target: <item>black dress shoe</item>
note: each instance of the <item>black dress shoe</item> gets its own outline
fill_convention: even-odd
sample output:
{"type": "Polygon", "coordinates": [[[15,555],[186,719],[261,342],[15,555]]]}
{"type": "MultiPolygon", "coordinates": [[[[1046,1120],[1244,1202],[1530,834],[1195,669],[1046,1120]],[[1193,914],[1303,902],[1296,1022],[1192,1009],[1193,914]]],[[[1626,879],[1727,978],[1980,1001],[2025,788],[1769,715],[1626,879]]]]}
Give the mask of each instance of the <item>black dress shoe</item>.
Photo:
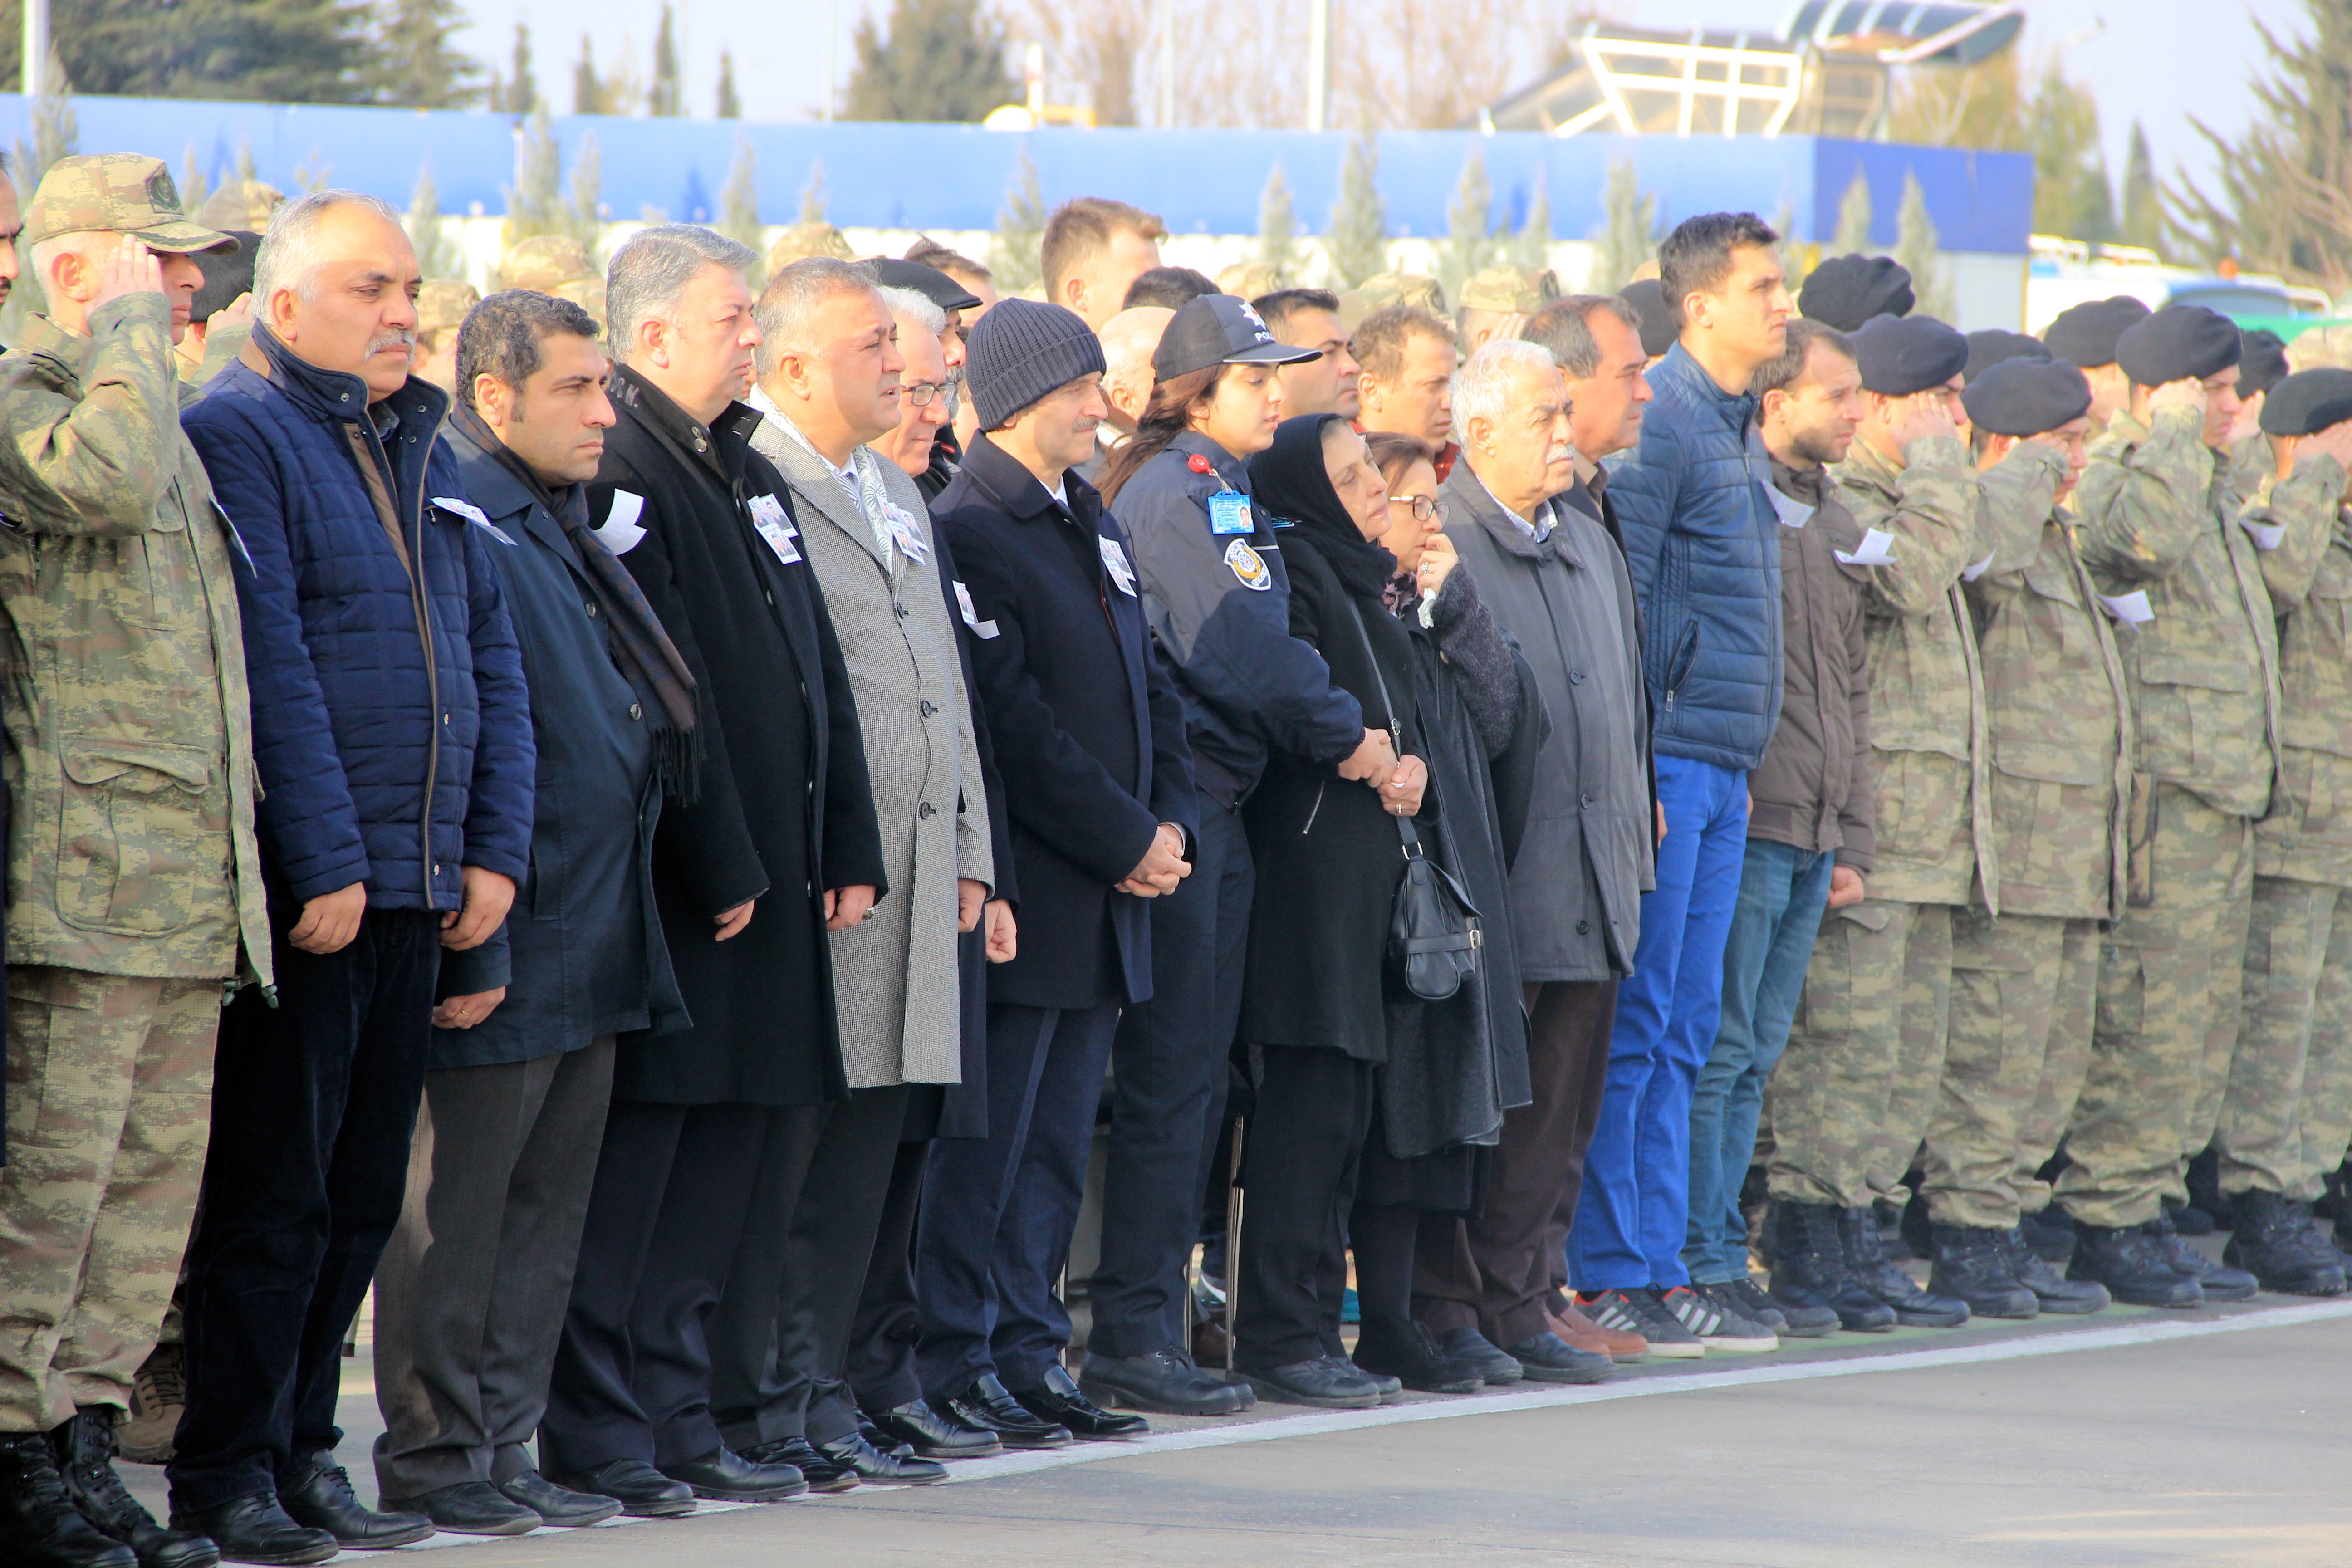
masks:
{"type": "Polygon", "coordinates": [[[1513,1357],[1486,1340],[1476,1328],[1465,1326],[1445,1331],[1435,1336],[1435,1350],[1444,1360],[1469,1364],[1487,1386],[1501,1386],[1518,1382],[1526,1375],[1526,1369],[1513,1357]]]}
{"type": "Polygon", "coordinates": [[[1143,1355],[1117,1358],[1088,1353],[1078,1374],[1078,1387],[1090,1399],[1108,1409],[1121,1406],[1166,1414],[1219,1415],[1237,1413],[1245,1408],[1248,1392],[1244,1385],[1225,1383],[1202,1371],[1187,1350],[1178,1345],[1143,1355]]]}
{"type": "Polygon", "coordinates": [[[49,1435],[60,1474],[74,1508],[103,1535],[131,1549],[141,1568],[212,1568],[220,1559],[213,1542],[202,1535],[176,1532],[163,1527],[130,1493],[114,1469],[116,1412],[108,1406],[84,1409],[49,1435]]]}
{"type": "Polygon", "coordinates": [[[1006,1448],[1055,1448],[1067,1446],[1074,1440],[1070,1430],[1057,1424],[1038,1418],[1013,1398],[992,1373],[983,1375],[961,1391],[946,1396],[935,1405],[949,1420],[971,1429],[992,1433],[1006,1448]]]}
{"type": "Polygon", "coordinates": [[[914,1456],[932,1459],[959,1459],[979,1458],[1002,1452],[1003,1446],[995,1434],[953,1424],[941,1416],[927,1401],[919,1399],[869,1416],[874,1426],[887,1437],[909,1447],[914,1456]]]}
{"type": "Polygon", "coordinates": [[[1012,1397],[1036,1419],[1055,1423],[1076,1437],[1096,1440],[1128,1440],[1150,1435],[1150,1421],[1139,1415],[1123,1415],[1103,1410],[1087,1398],[1064,1367],[1056,1363],[1048,1367],[1039,1386],[1013,1392],[1012,1397]]]}
{"type": "Polygon", "coordinates": [[[134,1568],[136,1558],[131,1548],[105,1535],[77,1510],[58,1467],[52,1444],[47,1433],[0,1433],[0,1561],[30,1568],[134,1568]]]}
{"type": "Polygon", "coordinates": [[[574,1492],[604,1497],[619,1502],[623,1513],[632,1517],[662,1518],[683,1516],[696,1511],[693,1489],[683,1483],[670,1479],[643,1459],[622,1458],[585,1470],[555,1477],[555,1484],[574,1492]]]}
{"type": "Polygon", "coordinates": [[[537,1511],[514,1501],[487,1481],[467,1480],[409,1497],[382,1499],[385,1509],[419,1514],[431,1521],[437,1530],[455,1534],[483,1536],[521,1535],[538,1528],[542,1521],[537,1511]]]}
{"type": "Polygon", "coordinates": [[[1530,1381],[1573,1384],[1588,1384],[1604,1382],[1613,1375],[1615,1363],[1609,1355],[1578,1349],[1547,1330],[1507,1348],[1505,1353],[1521,1364],[1524,1376],[1530,1381]]]}
{"type": "Polygon", "coordinates": [[[697,1497],[732,1501],[779,1501],[805,1493],[810,1488],[798,1468],[788,1464],[769,1465],[751,1462],[723,1446],[692,1459],[656,1468],[672,1479],[685,1482],[697,1497]]]}
{"type": "Polygon", "coordinates": [[[210,1538],[226,1562],[269,1565],[302,1565],[326,1563],[342,1549],[330,1531],[299,1524],[289,1515],[276,1496],[267,1492],[249,1495],[209,1509],[172,1511],[171,1523],[173,1530],[210,1538]]]}
{"type": "Polygon", "coordinates": [[[345,1469],[322,1452],[298,1461],[291,1472],[278,1480],[278,1497],[287,1514],[297,1523],[329,1532],[343,1549],[375,1551],[425,1541],[436,1531],[433,1521],[420,1514],[371,1510],[359,1504],[345,1469]]]}
{"type": "Polygon", "coordinates": [[[916,1458],[912,1443],[889,1437],[860,1410],[857,1418],[857,1432],[866,1441],[881,1452],[896,1454],[902,1458],[916,1458]]]}
{"type": "Polygon", "coordinates": [[[1360,1333],[1352,1356],[1356,1368],[1377,1380],[1384,1376],[1395,1379],[1402,1388],[1432,1393],[1462,1394],[1478,1392],[1485,1384],[1476,1366],[1448,1358],[1437,1350],[1435,1340],[1423,1323],[1410,1321],[1404,1334],[1384,1334],[1370,1328],[1360,1333]]]}
{"type": "Polygon", "coordinates": [[[544,1525],[554,1528],[579,1528],[595,1525],[622,1512],[622,1503],[613,1497],[572,1490],[556,1485],[536,1470],[525,1470],[496,1485],[499,1491],[510,1500],[536,1513],[544,1525]]]}
{"type": "Polygon", "coordinates": [[[817,1451],[834,1465],[853,1476],[856,1481],[877,1485],[928,1485],[946,1479],[946,1466],[931,1460],[898,1455],[876,1448],[860,1434],[854,1434],[816,1446],[817,1451]]]}
{"type": "Polygon", "coordinates": [[[836,1493],[853,1489],[859,1483],[856,1472],[835,1463],[799,1436],[792,1436],[751,1446],[743,1451],[743,1458],[762,1465],[788,1465],[799,1469],[812,1492],[836,1493]]]}
{"type": "Polygon", "coordinates": [[[1368,1374],[1341,1358],[1326,1356],[1244,1374],[1258,1395],[1270,1403],[1302,1405],[1324,1408],[1371,1408],[1381,1404],[1382,1396],[1378,1384],[1368,1374]]]}

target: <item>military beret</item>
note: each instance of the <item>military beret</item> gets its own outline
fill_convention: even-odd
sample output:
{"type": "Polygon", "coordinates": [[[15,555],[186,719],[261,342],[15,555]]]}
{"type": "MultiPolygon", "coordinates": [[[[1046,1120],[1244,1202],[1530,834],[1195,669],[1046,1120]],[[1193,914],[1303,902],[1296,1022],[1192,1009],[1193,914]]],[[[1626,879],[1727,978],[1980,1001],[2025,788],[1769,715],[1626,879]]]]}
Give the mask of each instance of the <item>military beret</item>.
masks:
{"type": "Polygon", "coordinates": [[[2015,357],[1987,367],[1969,382],[1961,397],[1972,426],[1990,434],[2030,437],[2058,429],[2087,414],[2093,399],[2087,380],[2080,368],[2061,361],[2015,357]]]}
{"type": "Polygon", "coordinates": [[[2168,305],[2126,331],[2116,342],[2116,362],[2137,386],[2156,386],[2180,380],[2203,380],[2219,374],[2238,363],[2242,352],[2241,331],[2231,318],[2200,305],[2168,305]]]}
{"type": "Polygon", "coordinates": [[[1638,320],[1641,339],[1645,357],[1655,358],[1664,355],[1677,340],[1678,331],[1664,298],[1662,283],[1654,278],[1631,283],[1620,291],[1620,297],[1632,306],[1638,320]]]}
{"type": "Polygon", "coordinates": [[[1988,329],[1968,333],[1969,357],[1963,374],[1966,382],[1972,384],[1979,375],[1993,366],[2013,359],[2046,361],[2053,357],[2045,345],[2039,340],[2027,335],[1997,329],[1988,329]]]}
{"type": "Polygon", "coordinates": [[[1965,370],[1969,353],[1968,340],[1955,329],[1929,317],[1900,318],[1885,314],[1867,322],[1851,335],[1864,386],[1870,393],[1893,397],[1908,396],[1947,384],[1965,370]]]}
{"type": "Polygon", "coordinates": [[[2116,344],[2121,334],[2150,315],[2149,308],[2138,299],[2126,295],[2078,304],[2058,314],[2041,333],[2053,356],[2088,369],[2116,363],[2116,344]]]}
{"type": "Polygon", "coordinates": [[[1850,334],[1878,316],[1906,317],[1916,304],[1910,272],[1891,258],[1846,255],[1823,261],[1809,274],[1800,291],[1800,314],[1850,334]]]}
{"type": "Polygon", "coordinates": [[[2241,398],[2269,392],[2288,375],[2284,342],[2277,334],[2263,328],[2242,332],[2242,353],[2237,388],[2241,398]]]}
{"type": "Polygon", "coordinates": [[[2352,419],[2352,371],[2321,367],[2287,375],[2269,390],[2258,421],[2264,434],[2284,437],[2302,437],[2315,434],[2352,419]]]}

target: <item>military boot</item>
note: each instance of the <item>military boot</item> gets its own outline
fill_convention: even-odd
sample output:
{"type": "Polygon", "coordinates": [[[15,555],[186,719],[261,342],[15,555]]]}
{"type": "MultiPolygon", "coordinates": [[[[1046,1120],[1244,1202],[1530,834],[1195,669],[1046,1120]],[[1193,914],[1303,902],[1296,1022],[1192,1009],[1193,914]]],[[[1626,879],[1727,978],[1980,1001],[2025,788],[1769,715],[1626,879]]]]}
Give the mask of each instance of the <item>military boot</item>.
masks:
{"type": "Polygon", "coordinates": [[[49,1436],[42,1433],[0,1433],[0,1560],[16,1568],[137,1568],[133,1550],[102,1533],[77,1510],[59,1470],[49,1436]]]}
{"type": "Polygon", "coordinates": [[[2004,1233],[1988,1228],[1935,1224],[1928,1237],[1933,1264],[1929,1283],[1930,1291],[1965,1302],[1973,1316],[2007,1319],[2032,1319],[2040,1313],[2039,1300],[2034,1292],[2016,1279],[2001,1239],[2004,1233]]]}
{"type": "Polygon", "coordinates": [[[1836,1312],[1841,1327],[1850,1331],[1887,1331],[1895,1326],[1895,1311],[1862,1286],[1848,1270],[1839,1228],[1840,1211],[1832,1205],[1801,1203],[1776,1198],[1771,1201],[1765,1227],[1774,1261],[1769,1295],[1774,1300],[1799,1308],[1825,1308],[1836,1312]]]}
{"type": "Polygon", "coordinates": [[[2095,1283],[2105,1288],[2114,1300],[2134,1305],[2179,1309],[2193,1308],[2203,1304],[2204,1294],[2197,1279],[2179,1273],[2170,1268],[2143,1226],[2105,1227],[2076,1219],[2075,1247],[2067,1270],[2068,1279],[2095,1283]]]}
{"type": "Polygon", "coordinates": [[[2177,1226],[2176,1217],[2168,1212],[2150,1221],[2143,1227],[2153,1241],[2158,1256],[2171,1268],[2199,1281],[2206,1301],[2236,1301],[2250,1299],[2260,1287],[2253,1275],[2209,1258],[2189,1246],[2177,1226]]]}
{"type": "Polygon", "coordinates": [[[2224,1253],[2225,1264],[2251,1272],[2263,1289],[2316,1297],[2337,1296],[2347,1289],[2347,1279],[2332,1247],[2323,1248],[2304,1205],[2268,1191],[2251,1191],[2234,1195],[2231,1211],[2236,1224],[2224,1253]]]}
{"type": "Polygon", "coordinates": [[[2034,1253],[2020,1229],[2001,1233],[2000,1239],[2015,1279],[2036,1295],[2042,1313],[2085,1315],[2101,1311],[2112,1303],[2109,1292],[2100,1284],[2069,1279],[2061,1275],[2049,1261],[2034,1253]]]}
{"type": "Polygon", "coordinates": [[[220,1560],[214,1543],[204,1536],[170,1531],[161,1524],[131,1495],[114,1468],[116,1412],[109,1407],[84,1408],[50,1436],[66,1488],[79,1511],[106,1536],[132,1549],[141,1568],[209,1568],[220,1560]]]}
{"type": "Polygon", "coordinates": [[[2064,1264],[2071,1256],[2074,1243],[2074,1220],[2061,1206],[2052,1204],[2041,1211],[2021,1215],[2019,1227],[2025,1242],[2036,1257],[2052,1264],[2064,1264]]]}
{"type": "Polygon", "coordinates": [[[1848,1271],[1873,1295],[1895,1310],[1896,1321],[1903,1326],[1949,1328],[1963,1325],[1970,1316],[1968,1304],[1963,1300],[1921,1289],[1899,1266],[1885,1257],[1883,1235],[1873,1208],[1866,1205],[1841,1212],[1840,1229],[1848,1271]]]}

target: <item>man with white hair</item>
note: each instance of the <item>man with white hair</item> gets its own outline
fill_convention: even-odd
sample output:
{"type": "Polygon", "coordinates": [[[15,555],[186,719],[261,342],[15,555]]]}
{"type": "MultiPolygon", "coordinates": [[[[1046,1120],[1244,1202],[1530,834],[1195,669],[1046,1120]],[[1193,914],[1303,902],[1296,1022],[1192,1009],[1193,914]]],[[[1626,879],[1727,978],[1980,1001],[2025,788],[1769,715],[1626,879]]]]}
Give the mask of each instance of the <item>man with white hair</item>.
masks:
{"type": "MultiPolygon", "coordinates": [[[[183,417],[221,507],[241,538],[236,570],[251,703],[276,995],[247,990],[223,1012],[209,1158],[184,1289],[189,1399],[170,1470],[174,1525],[212,1536],[230,1559],[307,1563],[343,1548],[396,1546],[433,1533],[429,1519],[361,1508],[334,1455],[343,1338],[403,1205],[409,1145],[425,1074],[441,955],[496,942],[528,863],[537,762],[520,658],[488,551],[497,546],[439,437],[449,395],[412,374],[418,268],[397,214],[374,197],[326,189],[279,209],[257,254],[253,340],[183,417]]],[[[503,985],[503,960],[484,954],[478,991],[503,985]]]]}

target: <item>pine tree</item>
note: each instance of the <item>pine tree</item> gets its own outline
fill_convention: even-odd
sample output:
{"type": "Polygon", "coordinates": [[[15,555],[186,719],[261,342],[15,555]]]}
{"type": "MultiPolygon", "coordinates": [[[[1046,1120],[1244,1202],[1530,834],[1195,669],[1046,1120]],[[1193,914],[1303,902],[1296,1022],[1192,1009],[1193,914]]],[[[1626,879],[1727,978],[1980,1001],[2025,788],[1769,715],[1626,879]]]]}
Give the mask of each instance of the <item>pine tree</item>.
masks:
{"type": "Polygon", "coordinates": [[[548,108],[543,99],[534,106],[517,142],[515,184],[505,190],[507,210],[502,233],[503,246],[509,248],[536,235],[562,231],[560,220],[560,147],[551,131],[548,108]]]}
{"type": "Polygon", "coordinates": [[[716,117],[724,120],[741,119],[742,111],[735,79],[731,51],[723,47],[719,58],[717,91],[716,117]]]}
{"type": "Polygon", "coordinates": [[[1376,136],[1366,131],[1352,139],[1342,160],[1338,197],[1331,210],[1323,245],[1334,285],[1343,289],[1353,289],[1368,278],[1389,269],[1385,207],[1377,184],[1379,150],[1376,136]]]}
{"type": "Polygon", "coordinates": [[[1833,255],[1867,254],[1873,250],[1872,231],[1874,219],[1868,181],[1858,168],[1841,200],[1837,226],[1830,248],[1833,255]]]}
{"type": "Polygon", "coordinates": [[[2112,237],[2115,226],[2113,197],[2101,142],[2096,101],[2086,88],[2065,78],[2053,63],[2043,71],[2030,97],[2021,106],[2022,145],[2032,152],[2036,168],[2034,231],[2100,244],[2112,237]]]}
{"type": "Polygon", "coordinates": [[[1656,195],[1640,190],[1637,166],[1630,156],[1612,160],[1604,184],[1602,228],[1596,237],[1595,253],[1587,288],[1592,292],[1610,293],[1624,288],[1643,264],[1654,258],[1660,237],[1656,195]]]}
{"type": "Polygon", "coordinates": [[[1491,262],[1496,248],[1489,217],[1493,194],[1481,153],[1475,148],[1465,161],[1448,206],[1448,235],[1438,246],[1435,264],[1440,285],[1447,300],[1455,300],[1467,279],[1491,262]]]}
{"type": "Polygon", "coordinates": [[[1024,146],[1019,153],[1019,184],[1007,190],[1004,206],[1000,210],[988,260],[1000,293],[1019,294],[1038,288],[1043,282],[1041,251],[1045,206],[1037,173],[1024,146]]]}
{"type": "Polygon", "coordinates": [[[674,15],[670,4],[662,5],[653,54],[653,70],[648,111],[654,117],[678,117],[684,114],[683,92],[675,38],[674,15]]]}
{"type": "Polygon", "coordinates": [[[1910,273],[1916,301],[1914,313],[1951,324],[1954,312],[1949,286],[1943,267],[1938,233],[1929,215],[1922,185],[1914,173],[1906,171],[1897,217],[1897,232],[1892,258],[1910,273]]]}
{"type": "Polygon", "coordinates": [[[1273,164],[1260,198],[1258,258],[1287,281],[1297,274],[1299,246],[1297,239],[1297,224],[1292,195],[1280,162],[1273,164]]]}
{"type": "Polygon", "coordinates": [[[800,193],[799,215],[795,222],[803,224],[825,223],[827,218],[828,195],[821,160],[813,159],[810,165],[808,181],[800,193]]]}
{"type": "Polygon", "coordinates": [[[564,205],[562,230],[581,241],[592,258],[598,257],[604,228],[604,213],[601,192],[601,152],[593,132],[583,134],[573,160],[570,197],[564,205]]]}
{"type": "Polygon", "coordinates": [[[509,76],[498,86],[498,100],[493,106],[506,113],[529,115],[539,102],[538,89],[532,68],[532,56],[528,25],[518,21],[510,58],[509,76]]]}
{"type": "Polygon", "coordinates": [[[189,143],[184,151],[179,184],[183,211],[193,216],[203,205],[211,191],[211,183],[206,174],[199,167],[194,144],[189,143]]]}
{"type": "MultiPolygon", "coordinates": [[[[11,170],[22,202],[29,197],[50,165],[79,152],[79,123],[73,106],[70,81],[58,49],[53,45],[43,80],[44,91],[27,105],[34,138],[29,147],[21,140],[15,142],[11,170]]],[[[23,257],[24,268],[0,310],[0,331],[9,342],[19,341],[26,318],[47,310],[46,297],[27,253],[23,257]]]]}
{"type": "Polygon", "coordinates": [[[2118,237],[2122,243],[2151,248],[2159,248],[2163,241],[2164,217],[2159,187],[2155,174],[2151,152],[2143,126],[2135,120],[2132,129],[2123,184],[2118,237]]]}
{"type": "Polygon", "coordinates": [[[258,178],[249,140],[241,137],[235,163],[235,178],[241,182],[252,182],[258,178]]]}
{"type": "MultiPolygon", "coordinates": [[[[719,231],[761,255],[766,249],[758,201],[756,155],[749,135],[739,132],[735,156],[720,195],[719,231]]],[[[753,285],[756,289],[764,279],[755,278],[753,285]]],[[[754,262],[754,273],[760,270],[759,263],[754,262]]]]}
{"type": "Polygon", "coordinates": [[[578,115],[611,113],[606,89],[595,68],[592,40],[583,31],[580,58],[573,69],[573,114],[578,115]]]}
{"type": "MultiPolygon", "coordinates": [[[[51,0],[51,35],[76,89],[91,94],[317,103],[356,103],[371,100],[383,41],[375,27],[378,8],[365,0],[51,0]]],[[[20,74],[21,8],[12,5],[0,26],[0,79],[14,83],[20,74]]]]}
{"type": "Polygon", "coordinates": [[[1552,236],[1547,171],[1539,164],[1530,194],[1527,215],[1520,229],[1504,247],[1512,265],[1528,268],[1549,268],[1552,236]]]}
{"type": "Polygon", "coordinates": [[[464,262],[460,247],[447,240],[442,221],[437,188],[428,163],[421,166],[404,225],[411,241],[420,275],[427,279],[460,277],[464,262]]]}
{"type": "Polygon", "coordinates": [[[408,108],[457,109],[472,108],[482,101],[481,68],[473,59],[451,47],[449,37],[466,22],[454,0],[386,0],[369,76],[373,99],[379,102],[408,108]]]}
{"type": "Polygon", "coordinates": [[[1005,36],[1002,26],[983,13],[979,0],[893,0],[886,34],[870,16],[860,19],[854,37],[856,61],[846,90],[847,119],[872,121],[978,121],[996,107],[1018,98],[1017,87],[1004,67],[1005,36]]]}

